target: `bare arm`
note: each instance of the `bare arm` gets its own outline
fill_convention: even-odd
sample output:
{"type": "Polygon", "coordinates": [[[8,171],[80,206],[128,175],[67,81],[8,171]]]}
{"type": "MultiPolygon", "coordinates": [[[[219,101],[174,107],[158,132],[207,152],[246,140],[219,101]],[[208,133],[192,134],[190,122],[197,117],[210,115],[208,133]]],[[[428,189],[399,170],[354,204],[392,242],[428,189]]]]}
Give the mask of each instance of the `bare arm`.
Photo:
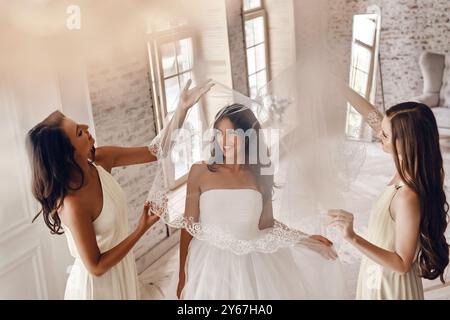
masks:
{"type": "MultiPolygon", "coordinates": [[[[124,147],[106,146],[96,148],[96,162],[101,165],[109,172],[115,167],[146,163],[156,161],[157,157],[151,152],[147,146],[139,147],[124,147]]],[[[188,80],[187,84],[180,94],[179,103],[175,113],[165,129],[166,134],[163,135],[158,143],[162,144],[161,148],[167,153],[172,139],[172,131],[182,126],[190,108],[197,103],[202,96],[210,90],[213,85],[212,81],[208,80],[203,84],[190,89],[192,81],[188,80]]]]}
{"type": "Polygon", "coordinates": [[[180,298],[182,290],[183,290],[185,283],[186,278],[185,271],[186,257],[187,259],[188,249],[191,241],[193,237],[191,234],[184,229],[181,230],[180,241],[180,254],[179,259],[180,257],[179,274],[179,280],[177,288],[177,297],[180,298]]]}
{"type": "Polygon", "coordinates": [[[316,240],[328,246],[332,246],[332,242],[327,238],[320,235],[309,235],[297,229],[293,229],[288,226],[280,221],[276,220],[273,216],[273,210],[272,201],[268,200],[264,205],[262,213],[259,222],[259,229],[262,230],[273,227],[276,224],[280,226],[284,229],[297,234],[300,237],[308,237],[314,240],[316,240]]]}
{"type": "MultiPolygon", "coordinates": [[[[148,146],[138,147],[128,147],[106,146],[104,147],[100,147],[96,149],[96,163],[102,165],[109,173],[115,167],[132,165],[152,162],[157,160],[156,155],[151,152],[148,146]]],[[[174,117],[170,121],[166,130],[169,132],[175,128],[182,125],[186,117],[188,108],[179,107],[178,111],[174,117]]],[[[169,134],[166,138],[170,140],[171,138],[169,134]]]]}
{"type": "Polygon", "coordinates": [[[377,135],[381,130],[381,122],[383,115],[378,111],[376,107],[346,84],[340,80],[334,78],[340,90],[350,104],[354,107],[357,112],[361,114],[364,119],[375,132],[377,135]]]}
{"type": "Polygon", "coordinates": [[[262,230],[273,227],[275,222],[275,220],[273,216],[273,212],[272,201],[266,201],[264,204],[262,212],[260,217],[259,224],[259,229],[262,230]]]}
{"type": "Polygon", "coordinates": [[[100,165],[110,172],[112,168],[120,166],[124,166],[137,164],[141,164],[151,162],[157,160],[156,156],[151,153],[147,147],[126,147],[106,146],[104,147],[100,147],[96,149],[96,163],[100,165]]]}
{"type": "MultiPolygon", "coordinates": [[[[201,165],[194,164],[191,168],[188,176],[187,185],[187,191],[185,207],[185,217],[192,217],[196,216],[199,212],[200,185],[199,182],[202,169],[201,170],[201,165]]],[[[180,255],[179,276],[179,280],[177,290],[177,295],[179,299],[185,284],[186,275],[185,274],[185,268],[186,260],[188,253],[188,249],[193,236],[186,230],[182,228],[180,238],[180,255]]]]}
{"type": "Polygon", "coordinates": [[[346,212],[337,212],[340,210],[332,210],[333,223],[342,227],[344,232],[344,237],[366,256],[375,262],[396,272],[405,273],[409,271],[414,261],[420,224],[420,207],[418,197],[410,191],[406,190],[400,190],[392,202],[391,207],[391,211],[395,216],[395,251],[386,250],[373,244],[356,234],[353,230],[353,215],[346,212]]]}
{"type": "MultiPolygon", "coordinates": [[[[148,146],[138,147],[128,147],[106,146],[104,147],[100,147],[96,149],[96,154],[95,159],[97,164],[102,165],[109,173],[115,167],[132,165],[152,162],[157,160],[156,155],[151,152],[148,146]]],[[[187,115],[188,108],[181,106],[179,106],[178,110],[169,123],[166,132],[170,132],[175,129],[181,127],[187,115]]],[[[164,139],[170,141],[172,135],[168,134],[164,139]]],[[[164,141],[159,143],[165,143],[164,141]]]]}
{"type": "Polygon", "coordinates": [[[101,276],[124,258],[147,230],[159,219],[157,216],[148,214],[150,205],[146,204],[143,209],[142,216],[137,229],[126,238],[114,247],[107,251],[101,253],[98,246],[91,216],[81,207],[74,201],[65,201],[67,206],[64,218],[64,222],[70,230],[83,263],[89,273],[95,276],[101,276]]]}

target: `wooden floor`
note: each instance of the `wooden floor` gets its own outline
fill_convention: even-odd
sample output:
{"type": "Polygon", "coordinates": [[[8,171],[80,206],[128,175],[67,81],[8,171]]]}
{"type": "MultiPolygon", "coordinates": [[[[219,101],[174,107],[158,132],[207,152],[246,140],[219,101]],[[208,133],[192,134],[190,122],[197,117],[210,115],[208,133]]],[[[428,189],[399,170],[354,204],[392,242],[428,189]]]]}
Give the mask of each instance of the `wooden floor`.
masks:
{"type": "MultiPolygon", "coordinates": [[[[352,184],[350,192],[351,196],[348,206],[348,210],[355,213],[355,224],[360,232],[364,232],[366,225],[367,227],[369,209],[375,198],[389,181],[393,175],[394,169],[393,162],[389,155],[382,152],[379,145],[375,143],[371,143],[367,145],[365,162],[356,181],[352,184]]],[[[178,246],[175,246],[146,270],[140,274],[142,295],[144,299],[165,299],[169,279],[173,276],[177,269],[178,259],[178,246]]],[[[426,299],[450,299],[450,284],[443,285],[437,280],[432,281],[424,280],[425,295],[426,299]]],[[[354,260],[344,264],[345,275],[348,281],[349,290],[354,294],[356,290],[356,286],[359,263],[359,259],[352,259],[354,260]]],[[[442,135],[441,143],[446,169],[450,177],[450,135],[442,135]]],[[[450,186],[450,180],[447,176],[445,185],[450,186]]],[[[447,272],[447,278],[450,283],[450,271],[447,272]]],[[[447,198],[450,199],[450,193],[447,187],[447,198]]],[[[450,233],[448,237],[450,243],[450,233]]]]}

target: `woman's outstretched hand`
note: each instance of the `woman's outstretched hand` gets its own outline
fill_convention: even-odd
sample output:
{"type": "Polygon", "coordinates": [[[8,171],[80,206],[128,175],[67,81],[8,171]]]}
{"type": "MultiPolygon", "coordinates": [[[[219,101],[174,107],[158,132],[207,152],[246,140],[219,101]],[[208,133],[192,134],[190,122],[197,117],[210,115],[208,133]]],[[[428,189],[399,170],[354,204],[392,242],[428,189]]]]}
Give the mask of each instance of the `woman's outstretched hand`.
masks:
{"type": "Polygon", "coordinates": [[[330,226],[336,226],[340,228],[342,232],[344,239],[348,240],[353,238],[355,235],[355,233],[353,225],[354,220],[354,216],[353,214],[341,209],[333,209],[328,211],[328,215],[331,219],[329,223],[330,226]]]}
{"type": "Polygon", "coordinates": [[[332,242],[325,238],[325,237],[318,235],[313,235],[308,237],[301,240],[298,244],[307,248],[319,254],[323,257],[328,260],[335,260],[338,256],[336,252],[333,248],[332,246],[332,242]]]}
{"type": "Polygon", "coordinates": [[[325,237],[320,235],[311,235],[310,238],[318,241],[322,243],[327,246],[331,247],[333,244],[334,243],[325,237]]]}
{"type": "Polygon", "coordinates": [[[189,109],[198,102],[200,98],[210,90],[214,85],[213,81],[210,79],[203,83],[203,84],[190,89],[192,82],[190,78],[186,84],[180,95],[180,99],[179,102],[180,106],[184,109],[189,109]]]}
{"type": "Polygon", "coordinates": [[[139,230],[144,233],[153,225],[160,219],[160,215],[165,206],[167,206],[167,200],[165,197],[164,201],[163,206],[158,206],[152,202],[147,201],[145,202],[141,217],[138,224],[138,230],[139,230]]]}

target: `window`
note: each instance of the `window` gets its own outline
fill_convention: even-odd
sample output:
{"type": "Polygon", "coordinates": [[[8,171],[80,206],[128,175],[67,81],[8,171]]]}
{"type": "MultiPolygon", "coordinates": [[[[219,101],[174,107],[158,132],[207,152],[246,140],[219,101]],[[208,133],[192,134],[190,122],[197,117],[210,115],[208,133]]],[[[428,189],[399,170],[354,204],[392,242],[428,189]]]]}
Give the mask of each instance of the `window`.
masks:
{"type": "MultiPolygon", "coordinates": [[[[375,85],[375,60],[377,53],[376,47],[378,34],[378,15],[374,14],[362,14],[360,15],[355,15],[353,21],[353,36],[349,86],[354,90],[367,99],[373,102],[375,85]]],[[[355,139],[370,139],[370,131],[364,122],[360,114],[356,112],[353,107],[349,105],[347,116],[347,137],[355,139]]]]}
{"type": "MultiPolygon", "coordinates": [[[[163,120],[172,116],[177,106],[178,97],[188,80],[192,79],[192,86],[196,85],[193,69],[194,63],[194,38],[191,32],[177,30],[168,34],[154,36],[148,44],[148,47],[152,85],[153,97],[158,132],[163,129],[164,124],[163,120]]],[[[190,167],[192,163],[199,160],[201,155],[201,146],[200,135],[202,128],[200,128],[200,112],[198,107],[194,106],[189,112],[187,119],[185,121],[185,127],[189,129],[192,134],[192,143],[184,148],[174,149],[171,163],[167,163],[166,168],[168,175],[172,177],[168,182],[173,189],[185,182],[190,167]]]]}
{"type": "Polygon", "coordinates": [[[253,9],[257,9],[261,8],[262,5],[261,0],[244,0],[243,3],[243,9],[244,11],[248,11],[253,9]]]}
{"type": "Polygon", "coordinates": [[[263,6],[262,0],[243,0],[243,7],[245,28],[245,35],[247,62],[248,78],[248,84],[250,95],[253,99],[257,94],[259,89],[265,86],[269,80],[270,77],[268,59],[268,46],[267,25],[266,12],[263,6]]]}

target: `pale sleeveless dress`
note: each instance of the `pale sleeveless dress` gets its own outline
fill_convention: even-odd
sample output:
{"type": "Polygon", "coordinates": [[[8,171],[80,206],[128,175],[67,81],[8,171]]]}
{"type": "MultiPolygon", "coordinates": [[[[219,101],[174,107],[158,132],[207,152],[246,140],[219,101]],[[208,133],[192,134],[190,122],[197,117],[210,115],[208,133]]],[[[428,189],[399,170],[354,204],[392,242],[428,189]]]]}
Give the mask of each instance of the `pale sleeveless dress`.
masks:
{"type": "MultiPolygon", "coordinates": [[[[98,277],[90,274],[85,267],[81,259],[70,231],[67,227],[63,226],[66,235],[71,255],[75,258],[66,286],[65,299],[139,299],[139,285],[134,256],[131,251],[117,264],[101,276],[98,277]]],[[[94,220],[93,224],[99,249],[102,253],[114,247],[128,236],[128,219],[126,199],[123,191],[114,178],[104,169],[98,165],[94,165],[97,169],[100,180],[103,196],[103,207],[99,216],[94,220]]]]}
{"type": "MultiPolygon", "coordinates": [[[[359,275],[356,299],[373,299],[418,300],[424,299],[423,287],[421,279],[418,275],[419,271],[417,259],[417,255],[420,247],[420,243],[418,238],[416,254],[411,270],[405,274],[399,273],[379,265],[365,256],[362,258],[359,275]]],[[[390,251],[395,251],[395,221],[391,215],[390,208],[391,201],[397,192],[404,184],[401,182],[386,187],[384,191],[373,206],[371,211],[369,220],[367,240],[377,246],[390,251]]]]}
{"type": "MultiPolygon", "coordinates": [[[[228,249],[221,248],[206,240],[200,240],[194,237],[190,243],[185,268],[186,280],[181,299],[218,299],[225,300],[248,299],[348,299],[348,294],[345,281],[340,262],[336,260],[327,260],[314,251],[304,247],[283,247],[274,252],[269,253],[261,252],[252,252],[245,254],[237,254],[228,249]]],[[[251,189],[214,189],[203,192],[200,196],[200,220],[203,225],[223,228],[224,226],[238,238],[243,239],[251,238],[261,232],[258,227],[263,205],[261,192],[251,189]]],[[[169,287],[169,291],[166,297],[170,299],[176,299],[176,291],[178,280],[178,272],[176,272],[169,287]]]]}

